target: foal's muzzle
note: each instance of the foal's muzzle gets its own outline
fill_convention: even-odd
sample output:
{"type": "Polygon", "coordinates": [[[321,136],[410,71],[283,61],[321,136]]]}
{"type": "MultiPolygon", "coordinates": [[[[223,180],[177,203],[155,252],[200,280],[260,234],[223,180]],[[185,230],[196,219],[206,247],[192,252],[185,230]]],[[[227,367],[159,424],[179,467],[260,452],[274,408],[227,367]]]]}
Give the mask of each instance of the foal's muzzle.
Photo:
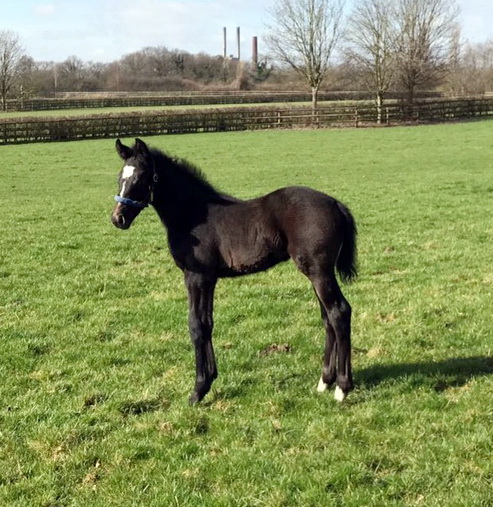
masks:
{"type": "Polygon", "coordinates": [[[114,210],[111,218],[112,222],[117,228],[125,230],[129,228],[131,224],[141,210],[148,206],[148,202],[137,201],[116,195],[113,199],[118,203],[114,210]]]}
{"type": "Polygon", "coordinates": [[[143,208],[137,207],[133,207],[118,203],[113,211],[111,218],[112,223],[118,228],[124,230],[128,230],[134,220],[139,214],[143,208]]]}
{"type": "Polygon", "coordinates": [[[126,219],[124,215],[116,210],[115,211],[110,218],[112,222],[117,228],[125,230],[129,228],[131,223],[131,221],[127,220],[126,219]]]}

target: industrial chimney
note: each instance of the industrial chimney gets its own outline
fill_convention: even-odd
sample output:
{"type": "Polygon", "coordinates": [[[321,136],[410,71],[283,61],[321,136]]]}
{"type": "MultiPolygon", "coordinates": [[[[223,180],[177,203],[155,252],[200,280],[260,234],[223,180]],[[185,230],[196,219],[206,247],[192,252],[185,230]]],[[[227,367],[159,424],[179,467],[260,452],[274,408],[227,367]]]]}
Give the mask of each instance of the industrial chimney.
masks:
{"type": "Polygon", "coordinates": [[[225,61],[227,57],[227,29],[225,26],[223,29],[223,57],[225,61]]]}
{"type": "Polygon", "coordinates": [[[255,70],[258,66],[258,40],[257,36],[253,36],[252,41],[252,65],[255,70]]]}
{"type": "Polygon", "coordinates": [[[240,27],[237,27],[237,53],[238,61],[240,61],[240,27]]]}

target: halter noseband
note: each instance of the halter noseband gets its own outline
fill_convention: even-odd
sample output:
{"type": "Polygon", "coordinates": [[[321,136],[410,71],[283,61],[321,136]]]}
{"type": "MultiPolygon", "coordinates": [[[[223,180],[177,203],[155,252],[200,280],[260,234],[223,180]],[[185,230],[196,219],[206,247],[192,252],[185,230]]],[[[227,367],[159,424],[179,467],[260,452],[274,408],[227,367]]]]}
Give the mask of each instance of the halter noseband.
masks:
{"type": "MultiPolygon", "coordinates": [[[[117,195],[114,196],[114,200],[118,203],[129,206],[141,209],[145,208],[152,204],[153,198],[153,184],[151,184],[149,188],[149,198],[148,202],[137,201],[117,195]]],[[[154,172],[153,177],[153,183],[157,183],[158,179],[156,172],[154,172]]]]}
{"type": "Polygon", "coordinates": [[[116,202],[125,205],[138,208],[143,208],[148,207],[149,204],[144,202],[132,200],[132,199],[122,197],[118,195],[115,195],[114,198],[116,202]]]}

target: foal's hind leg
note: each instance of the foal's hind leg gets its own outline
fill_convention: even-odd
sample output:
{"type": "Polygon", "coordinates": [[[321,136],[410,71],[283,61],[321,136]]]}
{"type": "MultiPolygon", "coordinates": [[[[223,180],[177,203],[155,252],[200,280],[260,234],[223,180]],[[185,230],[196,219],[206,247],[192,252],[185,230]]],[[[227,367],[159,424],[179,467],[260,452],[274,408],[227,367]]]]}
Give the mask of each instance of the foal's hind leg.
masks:
{"type": "Polygon", "coordinates": [[[353,389],[353,384],[351,366],[351,346],[350,337],[351,315],[351,307],[341,292],[334,275],[328,276],[315,276],[310,277],[325,314],[324,323],[327,334],[321,383],[320,388],[330,385],[333,381],[335,376],[336,385],[335,398],[339,401],[343,401],[349,391],[353,389]]]}
{"type": "Polygon", "coordinates": [[[334,331],[331,325],[325,308],[321,301],[319,300],[320,304],[321,316],[326,333],[323,367],[321,377],[317,389],[320,393],[326,390],[336,381],[336,369],[337,347],[336,339],[334,331]]]}

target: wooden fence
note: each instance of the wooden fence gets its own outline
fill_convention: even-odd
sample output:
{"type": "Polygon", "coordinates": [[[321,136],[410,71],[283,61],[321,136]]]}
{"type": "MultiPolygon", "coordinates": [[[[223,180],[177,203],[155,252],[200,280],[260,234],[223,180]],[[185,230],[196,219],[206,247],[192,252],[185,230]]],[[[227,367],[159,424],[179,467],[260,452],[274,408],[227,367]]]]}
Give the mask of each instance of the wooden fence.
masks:
{"type": "MultiPolygon", "coordinates": [[[[107,95],[101,94],[69,95],[53,98],[38,98],[21,101],[12,101],[9,105],[9,110],[26,111],[33,111],[100,108],[123,107],[186,106],[218,105],[231,104],[245,104],[287,102],[307,102],[311,101],[311,94],[304,92],[281,92],[277,93],[265,92],[216,92],[192,92],[182,93],[152,94],[117,94],[107,95]]],[[[346,95],[341,99],[335,94],[322,94],[320,100],[347,100],[346,95]]],[[[356,95],[355,100],[361,99],[360,95],[356,95]]]]}
{"type": "MultiPolygon", "coordinates": [[[[130,94],[125,92],[115,93],[76,93],[58,94],[53,98],[38,98],[9,101],[8,109],[12,111],[39,111],[73,109],[107,108],[116,107],[144,107],[167,106],[195,106],[208,105],[274,103],[311,102],[311,94],[303,91],[288,92],[228,91],[186,92],[150,93],[140,93],[130,94]]],[[[322,92],[318,93],[320,102],[327,101],[371,100],[372,96],[367,92],[322,92]]],[[[429,92],[420,92],[417,98],[439,98],[440,94],[429,92]]],[[[389,94],[388,99],[394,99],[400,98],[400,94],[389,94]]]]}
{"type": "MultiPolygon", "coordinates": [[[[74,140],[209,132],[220,132],[265,129],[352,127],[377,125],[376,108],[367,106],[357,107],[332,106],[319,108],[315,115],[310,108],[231,108],[179,111],[169,111],[49,118],[23,118],[0,120],[0,144],[7,144],[74,140]]],[[[420,123],[453,121],[477,118],[493,118],[493,99],[426,102],[410,107],[400,104],[394,104],[384,108],[381,122],[385,124],[420,123]]]]}

